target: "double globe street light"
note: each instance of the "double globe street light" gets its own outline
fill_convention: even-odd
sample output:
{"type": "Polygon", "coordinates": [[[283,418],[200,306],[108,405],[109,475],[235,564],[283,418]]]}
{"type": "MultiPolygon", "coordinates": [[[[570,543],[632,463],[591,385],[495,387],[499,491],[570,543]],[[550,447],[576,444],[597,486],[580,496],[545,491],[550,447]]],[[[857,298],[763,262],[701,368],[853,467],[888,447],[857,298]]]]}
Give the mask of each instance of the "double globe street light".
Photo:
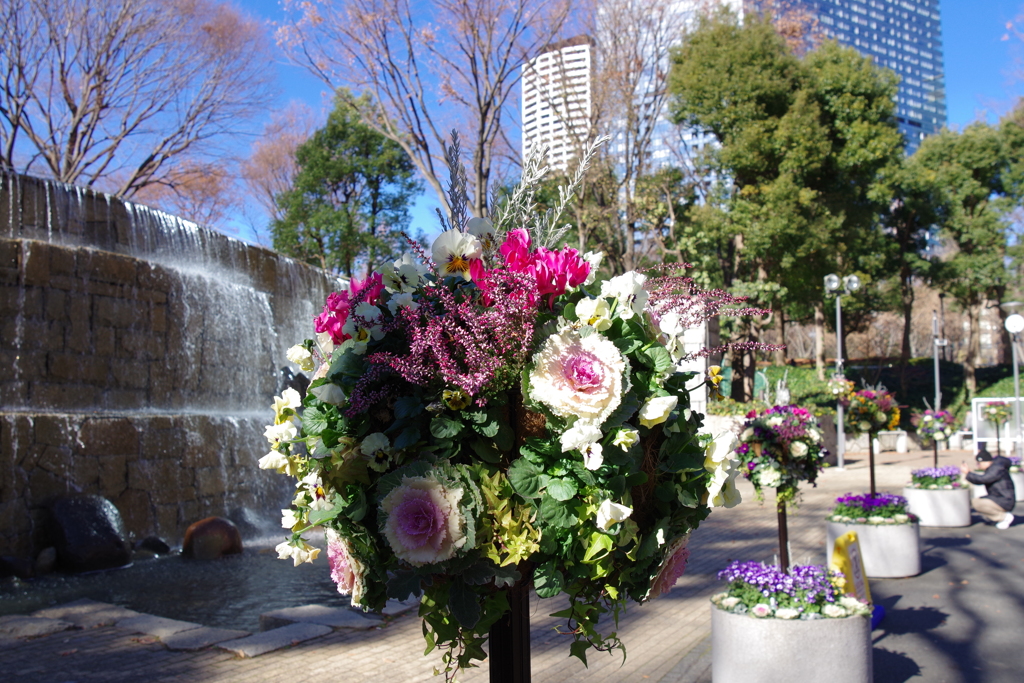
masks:
{"type": "MultiPolygon", "coordinates": [[[[824,285],[827,295],[836,294],[836,365],[835,378],[843,378],[842,325],[841,300],[842,294],[851,294],[859,290],[862,283],[857,275],[847,275],[841,279],[835,274],[830,274],[824,277],[824,285]],[[841,286],[843,291],[839,291],[841,286]]],[[[840,470],[844,468],[845,442],[844,409],[841,401],[837,403],[837,466],[840,470]]]]}

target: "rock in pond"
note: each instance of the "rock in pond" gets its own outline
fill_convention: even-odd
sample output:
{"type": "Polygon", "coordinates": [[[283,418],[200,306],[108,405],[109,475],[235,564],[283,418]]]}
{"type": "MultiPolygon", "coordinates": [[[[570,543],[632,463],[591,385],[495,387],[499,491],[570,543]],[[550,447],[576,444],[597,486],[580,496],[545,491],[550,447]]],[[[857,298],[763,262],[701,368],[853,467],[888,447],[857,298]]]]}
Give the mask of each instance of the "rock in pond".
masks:
{"type": "Polygon", "coordinates": [[[58,568],[72,572],[85,572],[124,566],[131,561],[131,549],[120,514],[115,506],[108,500],[98,495],[71,495],[57,498],[50,506],[52,543],[56,551],[58,568]]]}
{"type": "Polygon", "coordinates": [[[202,560],[215,559],[227,554],[237,554],[242,552],[242,540],[238,529],[232,521],[219,517],[209,517],[191,524],[186,531],[182,552],[184,556],[202,560]]]}

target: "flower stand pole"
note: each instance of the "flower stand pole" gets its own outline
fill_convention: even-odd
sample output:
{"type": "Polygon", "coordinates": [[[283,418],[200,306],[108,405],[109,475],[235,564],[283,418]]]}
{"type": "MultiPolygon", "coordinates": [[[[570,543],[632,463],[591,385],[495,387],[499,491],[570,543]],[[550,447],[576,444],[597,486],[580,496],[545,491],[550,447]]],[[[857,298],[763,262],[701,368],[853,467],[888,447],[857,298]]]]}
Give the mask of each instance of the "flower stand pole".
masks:
{"type": "Polygon", "coordinates": [[[938,468],[938,441],[935,439],[933,439],[933,467],[938,468]]]}
{"type": "Polygon", "coordinates": [[[869,450],[869,466],[870,488],[870,492],[873,497],[876,493],[875,462],[874,444],[876,432],[869,432],[868,444],[869,450]]]}
{"type": "Polygon", "coordinates": [[[907,499],[909,510],[919,518],[919,524],[924,527],[965,527],[971,525],[970,489],[965,487],[946,489],[928,489],[904,487],[902,495],[907,499]]]}
{"type": "Polygon", "coordinates": [[[786,506],[784,502],[777,502],[777,508],[778,524],[780,568],[784,571],[787,571],[790,565],[788,538],[788,530],[786,510],[786,506]]]}
{"type": "Polygon", "coordinates": [[[734,614],[712,606],[712,679],[714,683],[793,683],[797,681],[827,681],[831,683],[873,683],[873,669],[870,618],[863,616],[811,620],[766,618],[760,619],[744,614],[734,614]]]}
{"type": "Polygon", "coordinates": [[[830,521],[827,524],[827,550],[828,562],[831,563],[836,539],[851,531],[856,532],[866,573],[869,578],[900,578],[914,576],[921,574],[920,532],[918,523],[896,524],[866,524],[834,522],[830,521]]]}
{"type": "Polygon", "coordinates": [[[509,611],[490,628],[488,641],[489,645],[489,683],[531,683],[529,602],[530,590],[528,581],[521,581],[508,591],[509,611]]]}

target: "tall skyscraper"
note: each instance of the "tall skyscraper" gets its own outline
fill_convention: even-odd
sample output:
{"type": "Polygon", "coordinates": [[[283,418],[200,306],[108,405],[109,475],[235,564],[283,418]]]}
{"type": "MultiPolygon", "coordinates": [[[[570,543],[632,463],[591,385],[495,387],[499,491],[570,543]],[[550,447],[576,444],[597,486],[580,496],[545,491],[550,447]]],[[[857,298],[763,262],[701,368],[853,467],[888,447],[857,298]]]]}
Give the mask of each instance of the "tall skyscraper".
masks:
{"type": "Polygon", "coordinates": [[[906,152],[912,155],[923,138],[939,131],[946,123],[943,50],[939,6],[939,0],[808,0],[807,4],[814,10],[823,29],[842,44],[852,47],[862,54],[873,58],[876,65],[892,69],[900,79],[897,97],[897,123],[906,140],[906,152]]]}

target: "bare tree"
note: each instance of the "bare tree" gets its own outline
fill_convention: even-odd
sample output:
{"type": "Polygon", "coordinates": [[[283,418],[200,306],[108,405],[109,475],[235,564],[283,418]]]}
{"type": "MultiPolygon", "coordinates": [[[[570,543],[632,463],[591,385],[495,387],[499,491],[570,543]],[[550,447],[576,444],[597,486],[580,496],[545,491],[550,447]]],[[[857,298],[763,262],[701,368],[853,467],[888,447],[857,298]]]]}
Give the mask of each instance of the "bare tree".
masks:
{"type": "Polygon", "coordinates": [[[435,0],[426,3],[409,0],[348,0],[342,4],[321,0],[283,0],[292,18],[278,30],[278,39],[296,63],[301,64],[333,88],[348,87],[354,94],[371,93],[373,105],[360,111],[365,122],[402,147],[445,207],[448,203],[442,180],[445,173],[444,150],[453,128],[461,129],[470,145],[472,167],[468,177],[475,215],[486,213],[492,176],[499,161],[494,155],[505,143],[502,125],[518,85],[521,65],[543,46],[557,39],[569,14],[570,0],[435,0]]]}
{"type": "Polygon", "coordinates": [[[214,164],[227,153],[217,144],[228,135],[239,132],[269,96],[268,44],[263,27],[224,3],[206,0],[3,0],[0,16],[5,28],[0,49],[0,162],[21,172],[34,173],[131,197],[144,188],[160,185],[172,192],[188,192],[198,178],[215,176],[214,164]]]}

